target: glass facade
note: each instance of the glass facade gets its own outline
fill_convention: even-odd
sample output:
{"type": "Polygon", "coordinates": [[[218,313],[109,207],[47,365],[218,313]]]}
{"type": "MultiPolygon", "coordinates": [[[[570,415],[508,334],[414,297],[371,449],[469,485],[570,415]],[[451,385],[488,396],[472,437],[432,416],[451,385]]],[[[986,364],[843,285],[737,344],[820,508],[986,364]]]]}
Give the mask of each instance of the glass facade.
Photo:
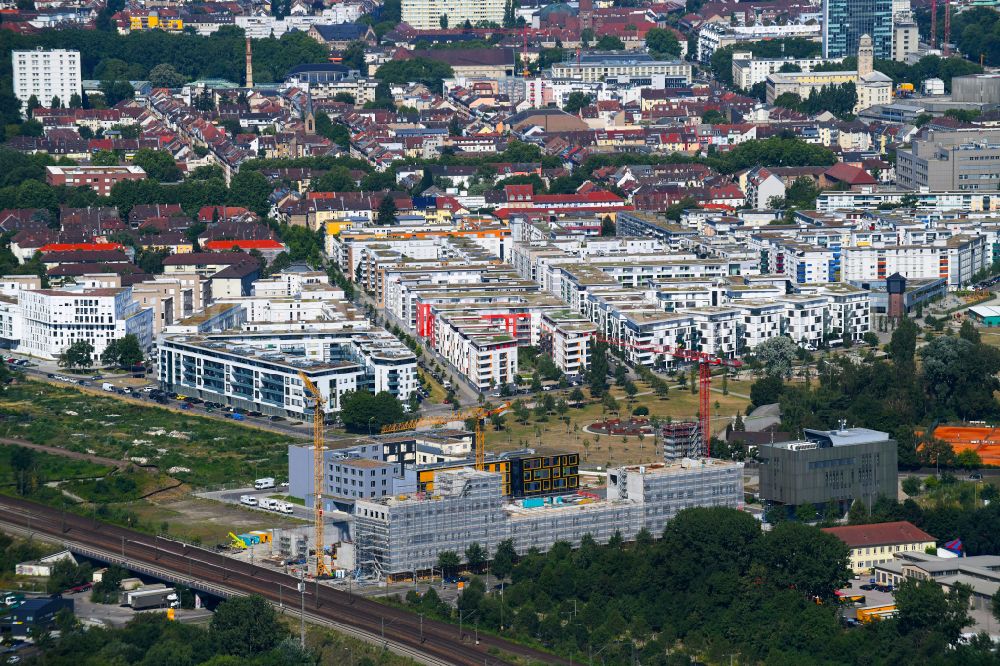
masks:
{"type": "Polygon", "coordinates": [[[823,57],[832,58],[857,55],[859,41],[862,35],[867,34],[872,37],[875,59],[892,59],[892,0],[823,0],[823,57]]]}

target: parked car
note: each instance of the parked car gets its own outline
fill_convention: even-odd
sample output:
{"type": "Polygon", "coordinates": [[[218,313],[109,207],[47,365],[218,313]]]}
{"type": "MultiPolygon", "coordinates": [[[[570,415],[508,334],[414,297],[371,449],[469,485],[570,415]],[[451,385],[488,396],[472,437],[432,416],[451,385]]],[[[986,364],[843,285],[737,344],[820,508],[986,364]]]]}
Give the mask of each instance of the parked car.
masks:
{"type": "Polygon", "coordinates": [[[867,584],[863,584],[858,587],[862,590],[868,591],[875,590],[877,586],[875,584],[869,583],[867,584]]]}

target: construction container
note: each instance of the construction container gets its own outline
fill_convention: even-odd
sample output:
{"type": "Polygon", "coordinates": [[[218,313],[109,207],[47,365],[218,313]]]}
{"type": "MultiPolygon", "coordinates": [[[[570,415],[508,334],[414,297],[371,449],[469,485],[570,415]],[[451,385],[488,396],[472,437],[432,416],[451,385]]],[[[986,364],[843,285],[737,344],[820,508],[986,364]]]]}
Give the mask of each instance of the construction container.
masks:
{"type": "Polygon", "coordinates": [[[272,535],[270,532],[260,531],[255,530],[248,533],[248,534],[256,536],[259,538],[259,543],[264,544],[271,543],[272,539],[272,535]]]}
{"type": "Polygon", "coordinates": [[[247,547],[260,544],[261,540],[260,537],[252,533],[246,533],[238,535],[239,539],[245,543],[247,547]]]}

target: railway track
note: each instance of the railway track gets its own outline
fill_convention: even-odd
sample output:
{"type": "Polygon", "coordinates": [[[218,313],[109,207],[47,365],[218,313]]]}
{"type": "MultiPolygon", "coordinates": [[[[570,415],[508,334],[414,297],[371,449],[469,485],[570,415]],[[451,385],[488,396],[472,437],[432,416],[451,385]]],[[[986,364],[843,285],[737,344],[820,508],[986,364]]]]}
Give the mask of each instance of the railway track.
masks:
{"type": "MultiPolygon", "coordinates": [[[[122,561],[136,562],[174,573],[179,578],[208,584],[203,589],[224,595],[256,594],[295,611],[302,600],[297,577],[232,559],[205,549],[141,533],[17,498],[0,496],[0,521],[63,541],[69,545],[79,544],[81,553],[87,555],[86,547],[111,555],[122,561]]],[[[543,664],[566,664],[571,663],[552,655],[486,634],[478,635],[478,645],[466,631],[462,636],[454,625],[424,618],[401,609],[385,605],[324,585],[305,583],[305,616],[349,628],[373,641],[402,647],[413,656],[421,655],[426,663],[466,666],[494,666],[513,663],[508,659],[516,657],[543,664]]]]}

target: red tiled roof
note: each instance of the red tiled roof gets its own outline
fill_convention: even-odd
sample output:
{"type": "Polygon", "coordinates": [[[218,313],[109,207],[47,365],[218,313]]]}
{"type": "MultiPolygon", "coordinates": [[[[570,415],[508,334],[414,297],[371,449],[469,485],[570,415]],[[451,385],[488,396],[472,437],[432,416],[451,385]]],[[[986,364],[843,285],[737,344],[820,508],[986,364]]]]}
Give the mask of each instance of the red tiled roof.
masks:
{"type": "Polygon", "coordinates": [[[886,523],[823,528],[822,531],[832,534],[840,539],[851,548],[912,543],[935,542],[936,539],[906,520],[886,523]]]}
{"type": "Polygon", "coordinates": [[[272,240],[216,240],[205,242],[204,249],[215,251],[224,251],[236,247],[245,250],[255,249],[262,250],[273,250],[284,249],[284,245],[278,241],[272,240]]]}
{"type": "Polygon", "coordinates": [[[41,253],[53,252],[82,251],[94,251],[123,250],[124,246],[118,243],[50,243],[38,248],[41,253]]]}
{"type": "Polygon", "coordinates": [[[872,185],[876,184],[876,180],[865,170],[855,166],[840,162],[829,168],[825,173],[826,176],[852,185],[872,185]]]}

